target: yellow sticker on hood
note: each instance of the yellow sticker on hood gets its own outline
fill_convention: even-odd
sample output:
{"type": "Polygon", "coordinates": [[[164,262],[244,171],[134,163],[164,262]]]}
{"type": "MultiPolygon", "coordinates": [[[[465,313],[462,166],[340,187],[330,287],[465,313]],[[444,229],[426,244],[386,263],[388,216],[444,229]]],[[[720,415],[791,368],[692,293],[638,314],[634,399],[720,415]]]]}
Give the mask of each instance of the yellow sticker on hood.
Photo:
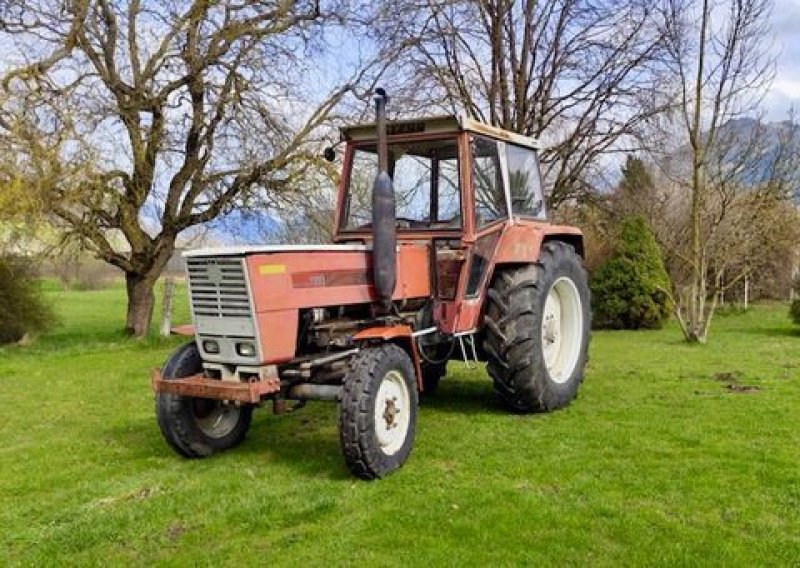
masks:
{"type": "Polygon", "coordinates": [[[286,273],[286,264],[265,264],[258,267],[259,274],[263,275],[267,275],[282,274],[286,273]]]}

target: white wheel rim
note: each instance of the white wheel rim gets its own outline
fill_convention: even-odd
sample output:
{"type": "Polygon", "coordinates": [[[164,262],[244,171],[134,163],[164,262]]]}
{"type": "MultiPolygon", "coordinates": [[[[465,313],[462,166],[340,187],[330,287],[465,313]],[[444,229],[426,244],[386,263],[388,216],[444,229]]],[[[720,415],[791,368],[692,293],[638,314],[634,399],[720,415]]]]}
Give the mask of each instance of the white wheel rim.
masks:
{"type": "Polygon", "coordinates": [[[571,377],[577,364],[582,346],[583,328],[583,316],[580,295],[573,281],[566,277],[561,277],[554,282],[550,289],[546,298],[542,322],[542,336],[541,340],[545,364],[551,380],[560,384],[567,382],[571,377]]]}
{"type": "Polygon", "coordinates": [[[385,454],[392,455],[399,451],[405,442],[410,422],[410,397],[407,385],[401,373],[395,369],[385,375],[379,387],[376,399],[374,415],[375,433],[380,447],[385,454]]]}

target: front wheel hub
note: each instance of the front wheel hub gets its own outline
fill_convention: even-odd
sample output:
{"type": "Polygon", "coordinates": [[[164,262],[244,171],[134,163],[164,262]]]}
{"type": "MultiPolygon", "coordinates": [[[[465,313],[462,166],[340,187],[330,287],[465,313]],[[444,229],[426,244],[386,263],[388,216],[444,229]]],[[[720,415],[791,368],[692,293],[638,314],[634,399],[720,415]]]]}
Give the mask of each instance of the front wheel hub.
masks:
{"type": "Polygon", "coordinates": [[[375,408],[375,433],[381,449],[388,455],[396,453],[402,446],[406,438],[410,422],[410,397],[406,383],[401,373],[393,370],[387,373],[380,385],[376,399],[375,408]]]}
{"type": "Polygon", "coordinates": [[[211,438],[221,438],[229,434],[236,426],[239,420],[240,408],[233,404],[227,404],[222,401],[201,398],[197,398],[192,401],[192,414],[199,429],[207,436],[211,438]]]}

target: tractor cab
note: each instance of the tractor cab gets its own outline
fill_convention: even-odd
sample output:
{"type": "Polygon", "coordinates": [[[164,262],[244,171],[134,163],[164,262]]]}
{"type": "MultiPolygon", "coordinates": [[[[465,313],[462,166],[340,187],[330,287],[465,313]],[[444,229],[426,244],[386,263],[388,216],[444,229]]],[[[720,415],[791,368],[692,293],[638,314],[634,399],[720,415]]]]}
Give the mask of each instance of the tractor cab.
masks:
{"type": "MultiPolygon", "coordinates": [[[[420,120],[397,121],[387,124],[388,172],[393,182],[396,206],[396,227],[402,238],[410,239],[473,235],[491,225],[516,217],[537,220],[545,220],[544,201],[537,154],[538,143],[535,139],[514,134],[464,117],[447,116],[420,120]]],[[[374,124],[342,128],[342,137],[347,143],[345,154],[335,240],[371,239],[371,206],[372,184],[379,171],[377,132],[374,124]]]]}
{"type": "MultiPolygon", "coordinates": [[[[386,125],[387,169],[392,182],[395,202],[394,226],[398,243],[425,243],[432,251],[431,287],[435,301],[436,319],[440,330],[451,333],[468,333],[476,327],[484,288],[501,235],[509,227],[515,225],[537,226],[545,222],[544,198],[537,153],[537,140],[498,129],[465,117],[445,116],[424,119],[391,122],[386,125]]],[[[371,243],[374,234],[372,212],[373,181],[379,173],[379,133],[376,123],[342,128],[342,138],[346,143],[334,241],[345,243],[371,243]]]]}

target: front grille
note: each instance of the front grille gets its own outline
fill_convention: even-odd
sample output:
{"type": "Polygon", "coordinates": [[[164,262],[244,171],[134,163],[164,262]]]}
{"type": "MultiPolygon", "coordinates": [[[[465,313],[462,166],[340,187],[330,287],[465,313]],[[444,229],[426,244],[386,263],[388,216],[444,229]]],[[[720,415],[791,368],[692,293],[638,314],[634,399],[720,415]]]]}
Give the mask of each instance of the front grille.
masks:
{"type": "Polygon", "coordinates": [[[187,259],[187,268],[192,308],[195,316],[223,318],[252,318],[250,303],[243,259],[223,257],[216,258],[193,258],[187,259]]]}

